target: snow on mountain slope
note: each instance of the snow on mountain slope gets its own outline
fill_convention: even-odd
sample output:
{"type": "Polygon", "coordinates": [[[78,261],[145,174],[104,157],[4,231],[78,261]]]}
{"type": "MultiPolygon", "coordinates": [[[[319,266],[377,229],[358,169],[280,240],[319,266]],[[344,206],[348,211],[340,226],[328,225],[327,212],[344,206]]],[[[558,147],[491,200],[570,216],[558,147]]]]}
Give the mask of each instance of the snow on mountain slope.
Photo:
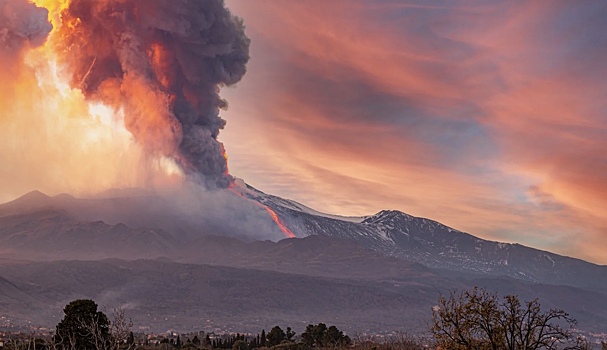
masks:
{"type": "Polygon", "coordinates": [[[607,291],[607,267],[594,264],[517,244],[504,243],[485,240],[449,227],[432,220],[416,217],[394,210],[385,210],[370,216],[358,218],[345,218],[317,212],[299,203],[263,193],[247,185],[248,197],[272,208],[297,237],[305,237],[311,235],[320,235],[354,240],[363,246],[387,255],[421,263],[431,268],[475,274],[510,277],[531,282],[578,286],[595,290],[607,291]]]}
{"type": "Polygon", "coordinates": [[[234,185],[236,186],[231,189],[250,199],[257,201],[262,204],[272,207],[277,206],[312,215],[343,221],[358,223],[362,222],[366,217],[354,217],[334,215],[321,212],[315,210],[295,201],[267,194],[252,187],[247,184],[241,179],[236,178],[234,185]]]}

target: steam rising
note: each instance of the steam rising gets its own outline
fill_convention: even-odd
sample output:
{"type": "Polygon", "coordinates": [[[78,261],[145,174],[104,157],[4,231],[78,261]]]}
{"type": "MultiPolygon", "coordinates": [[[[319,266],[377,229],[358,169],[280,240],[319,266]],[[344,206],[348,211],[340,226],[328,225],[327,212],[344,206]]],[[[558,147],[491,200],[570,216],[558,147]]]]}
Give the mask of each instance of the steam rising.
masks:
{"type": "Polygon", "coordinates": [[[149,156],[171,158],[180,166],[184,173],[209,188],[227,188],[233,179],[228,175],[224,147],[216,138],[226,122],[219,116],[219,110],[227,107],[227,103],[218,96],[220,87],[237,83],[245,73],[248,60],[249,39],[245,36],[242,21],[234,16],[226,9],[222,0],[73,0],[61,14],[62,24],[53,39],[61,66],[66,67],[72,87],[81,89],[87,100],[101,102],[123,113],[125,125],[149,156]]]}

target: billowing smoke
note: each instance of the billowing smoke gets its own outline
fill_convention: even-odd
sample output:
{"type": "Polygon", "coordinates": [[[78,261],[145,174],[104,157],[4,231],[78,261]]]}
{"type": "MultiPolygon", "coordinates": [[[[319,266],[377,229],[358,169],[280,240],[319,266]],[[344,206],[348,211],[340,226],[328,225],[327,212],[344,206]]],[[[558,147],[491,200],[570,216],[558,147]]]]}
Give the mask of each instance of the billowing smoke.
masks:
{"type": "Polygon", "coordinates": [[[237,83],[245,73],[249,55],[249,39],[245,36],[243,22],[230,14],[221,0],[72,0],[61,14],[62,24],[53,38],[60,65],[65,68],[72,86],[80,89],[88,100],[101,102],[123,113],[125,125],[150,156],[172,158],[187,175],[199,181],[208,188],[225,188],[233,181],[227,171],[227,162],[223,146],[216,138],[225,124],[218,112],[228,106],[219,96],[220,87],[237,83]]]}
{"type": "Polygon", "coordinates": [[[52,28],[51,24],[47,21],[48,13],[46,9],[38,7],[26,0],[0,0],[0,55],[5,56],[14,56],[19,54],[26,45],[35,46],[41,45],[45,40],[52,28]]]}

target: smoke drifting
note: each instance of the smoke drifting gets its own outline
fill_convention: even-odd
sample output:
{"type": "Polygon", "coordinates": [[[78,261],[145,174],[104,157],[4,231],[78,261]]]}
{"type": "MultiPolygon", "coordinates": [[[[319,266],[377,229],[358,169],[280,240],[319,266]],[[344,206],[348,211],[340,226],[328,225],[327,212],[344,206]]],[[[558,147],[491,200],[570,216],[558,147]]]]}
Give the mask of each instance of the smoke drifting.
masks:
{"type": "Polygon", "coordinates": [[[72,0],[61,13],[62,24],[52,39],[60,66],[65,67],[72,87],[80,89],[87,100],[100,102],[123,113],[125,126],[150,156],[173,159],[185,174],[209,188],[226,188],[233,180],[228,173],[224,147],[216,138],[226,122],[219,116],[219,110],[227,107],[227,103],[218,96],[220,87],[237,83],[245,73],[249,55],[249,39],[245,36],[243,23],[226,9],[222,0],[72,0]]]}
{"type": "Polygon", "coordinates": [[[48,34],[52,28],[51,24],[47,21],[48,13],[46,9],[38,7],[26,0],[0,0],[0,55],[5,56],[17,56],[27,44],[34,47],[43,44],[48,34]]]}

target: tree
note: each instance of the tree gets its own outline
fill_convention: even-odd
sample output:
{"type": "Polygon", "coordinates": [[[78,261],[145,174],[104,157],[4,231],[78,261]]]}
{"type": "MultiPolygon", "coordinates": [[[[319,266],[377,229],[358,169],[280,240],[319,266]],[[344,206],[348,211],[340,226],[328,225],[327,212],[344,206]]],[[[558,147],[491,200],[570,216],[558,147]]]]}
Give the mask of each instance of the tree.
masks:
{"type": "Polygon", "coordinates": [[[249,345],[243,340],[238,340],[236,341],[235,341],[232,347],[233,350],[249,350],[249,345]]]}
{"type": "Polygon", "coordinates": [[[322,341],[323,335],[327,328],[324,323],[320,323],[316,325],[309,324],[304,331],[301,336],[302,338],[302,342],[306,345],[310,347],[322,347],[322,341]]]}
{"type": "Polygon", "coordinates": [[[85,299],[81,299],[70,302],[64,309],[65,316],[56,327],[56,337],[55,342],[60,349],[95,350],[108,349],[110,341],[110,324],[105,314],[97,310],[97,305],[93,300],[85,299]]]}
{"type": "Polygon", "coordinates": [[[131,320],[127,318],[123,309],[121,308],[115,308],[113,313],[113,317],[110,323],[110,342],[111,340],[110,349],[113,350],[119,350],[122,348],[125,350],[134,349],[135,347],[134,335],[131,330],[132,324],[131,320]],[[124,348],[123,344],[126,344],[126,348],[124,348]]]}
{"type": "MultiPolygon", "coordinates": [[[[559,344],[572,340],[571,328],[576,325],[576,321],[562,310],[554,309],[543,312],[537,299],[521,304],[517,296],[511,295],[505,296],[501,302],[497,295],[476,287],[458,294],[453,290],[448,297],[440,296],[438,305],[433,308],[432,314],[433,322],[431,330],[438,345],[442,348],[457,350],[471,349],[518,350],[556,349],[559,344]],[[562,328],[561,324],[567,324],[569,329],[562,328]]],[[[568,349],[575,349],[580,347],[574,346],[568,349]]]]}
{"type": "Polygon", "coordinates": [[[334,347],[349,345],[351,343],[351,339],[341,331],[334,326],[327,327],[323,322],[316,325],[308,325],[305,331],[301,334],[303,344],[310,347],[323,347],[327,346],[334,347]]]}
{"type": "Polygon", "coordinates": [[[135,345],[135,341],[133,332],[131,331],[130,331],[126,341],[126,343],[129,349],[135,345]]]}
{"type": "Polygon", "coordinates": [[[214,347],[212,343],[209,335],[207,334],[205,338],[205,344],[203,345],[208,346],[214,347]]]}
{"type": "Polygon", "coordinates": [[[267,335],[266,337],[267,341],[267,346],[271,347],[279,344],[284,340],[286,339],[286,336],[284,332],[279,326],[274,326],[271,330],[267,335]]]}
{"type": "Polygon", "coordinates": [[[201,343],[197,335],[195,335],[192,340],[192,344],[193,344],[198,347],[201,343]]]}
{"type": "Polygon", "coordinates": [[[266,345],[266,334],[264,329],[263,328],[261,333],[260,340],[260,346],[265,347],[266,345]]]}
{"type": "Polygon", "coordinates": [[[324,333],[322,336],[322,342],[324,346],[329,346],[334,348],[340,346],[344,346],[348,345],[352,342],[349,337],[344,335],[342,331],[338,330],[336,326],[330,326],[324,333]]]}
{"type": "Polygon", "coordinates": [[[292,327],[287,327],[285,335],[287,340],[291,342],[293,341],[293,337],[297,334],[290,328],[292,327]]]}

